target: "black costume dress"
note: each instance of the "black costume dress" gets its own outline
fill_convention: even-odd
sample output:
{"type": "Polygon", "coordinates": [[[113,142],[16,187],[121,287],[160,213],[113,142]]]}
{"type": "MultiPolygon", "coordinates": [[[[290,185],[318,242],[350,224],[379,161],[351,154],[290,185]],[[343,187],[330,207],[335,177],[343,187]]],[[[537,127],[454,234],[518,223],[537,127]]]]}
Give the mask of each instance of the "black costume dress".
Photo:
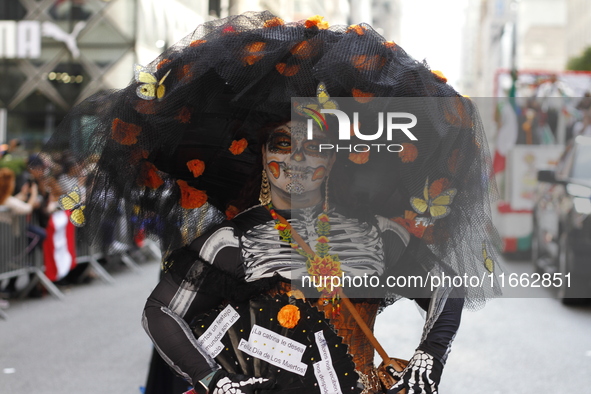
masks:
{"type": "MultiPolygon", "coordinates": [[[[185,252],[193,258],[175,262],[148,299],[143,318],[144,327],[156,345],[159,352],[175,371],[193,384],[220,367],[198,344],[189,326],[194,317],[221,304],[236,289],[224,289],[225,285],[201,274],[211,266],[241,282],[250,283],[255,289],[257,284],[277,277],[277,273],[287,281],[295,275],[305,274],[305,259],[293,251],[286,243],[281,241],[268,210],[261,206],[255,206],[229,221],[223,222],[192,242],[185,252]]],[[[330,242],[334,253],[340,256],[343,271],[350,275],[370,274],[381,276],[385,271],[386,264],[400,266],[400,272],[419,274],[426,272],[421,266],[405,267],[404,252],[410,240],[408,232],[399,224],[381,217],[376,217],[373,223],[362,222],[357,219],[350,219],[333,211],[329,213],[331,228],[330,242]]],[[[434,357],[440,372],[459,324],[462,304],[454,299],[435,303],[429,298],[417,298],[416,302],[428,312],[424,335],[418,348],[434,357]]],[[[368,378],[373,390],[378,389],[373,364],[373,349],[355,324],[344,313],[331,321],[350,348],[357,370],[368,378]]],[[[292,211],[290,224],[312,247],[316,239],[315,224],[320,207],[292,211]]],[[[364,299],[354,304],[371,327],[383,299],[364,299]]],[[[290,211],[278,211],[289,218],[290,211]]]]}

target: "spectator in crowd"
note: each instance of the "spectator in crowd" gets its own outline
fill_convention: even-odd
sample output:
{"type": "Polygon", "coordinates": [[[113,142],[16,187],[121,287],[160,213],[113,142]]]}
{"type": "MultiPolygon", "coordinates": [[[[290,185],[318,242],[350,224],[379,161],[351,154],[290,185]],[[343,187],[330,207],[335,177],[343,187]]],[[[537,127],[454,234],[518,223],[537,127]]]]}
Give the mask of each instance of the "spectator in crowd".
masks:
{"type": "MultiPolygon", "coordinates": [[[[15,187],[16,181],[16,177],[14,172],[8,168],[0,168],[0,207],[5,208],[0,214],[0,220],[11,225],[17,216],[31,214],[37,202],[38,192],[38,187],[36,183],[28,182],[23,185],[19,193],[12,197],[15,187]]],[[[40,244],[43,234],[35,234],[26,229],[30,240],[28,252],[31,252],[34,246],[40,244]]],[[[7,287],[3,290],[10,295],[16,291],[16,276],[9,280],[7,287]]]]}

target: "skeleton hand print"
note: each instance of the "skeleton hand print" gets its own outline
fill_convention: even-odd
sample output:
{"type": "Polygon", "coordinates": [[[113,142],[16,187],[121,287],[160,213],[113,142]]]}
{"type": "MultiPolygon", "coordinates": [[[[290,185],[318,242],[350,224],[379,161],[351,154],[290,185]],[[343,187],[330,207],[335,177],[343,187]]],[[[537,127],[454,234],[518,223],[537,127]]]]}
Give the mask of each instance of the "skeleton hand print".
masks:
{"type": "Polygon", "coordinates": [[[400,379],[397,383],[388,390],[388,394],[394,394],[400,392],[400,390],[405,389],[407,394],[438,394],[438,384],[441,376],[442,366],[440,362],[436,360],[429,354],[421,350],[417,350],[405,369],[400,372],[394,372],[394,377],[400,379]]]}

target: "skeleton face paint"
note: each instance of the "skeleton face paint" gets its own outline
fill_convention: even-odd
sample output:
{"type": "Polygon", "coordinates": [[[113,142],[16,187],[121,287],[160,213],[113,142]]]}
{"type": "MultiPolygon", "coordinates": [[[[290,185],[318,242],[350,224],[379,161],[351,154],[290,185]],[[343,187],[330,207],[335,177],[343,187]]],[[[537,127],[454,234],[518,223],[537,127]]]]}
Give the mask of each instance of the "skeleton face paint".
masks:
{"type": "Polygon", "coordinates": [[[271,185],[285,192],[298,195],[319,189],[329,172],[333,159],[331,152],[320,152],[319,145],[330,141],[322,131],[315,130],[314,140],[307,140],[305,123],[301,122],[288,122],[273,131],[265,147],[265,166],[271,185]]]}

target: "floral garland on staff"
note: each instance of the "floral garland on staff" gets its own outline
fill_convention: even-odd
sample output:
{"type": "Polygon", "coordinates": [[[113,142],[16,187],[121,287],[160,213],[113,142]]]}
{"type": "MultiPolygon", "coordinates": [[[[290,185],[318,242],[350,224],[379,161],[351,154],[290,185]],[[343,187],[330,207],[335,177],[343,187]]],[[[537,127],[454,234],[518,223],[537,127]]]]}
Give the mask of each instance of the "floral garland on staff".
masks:
{"type": "Polygon", "coordinates": [[[313,283],[318,284],[317,289],[322,295],[322,297],[332,300],[337,312],[341,308],[338,304],[338,288],[329,289],[327,281],[323,278],[342,275],[341,262],[338,255],[329,253],[331,247],[329,244],[329,238],[331,227],[328,215],[323,211],[318,217],[316,223],[316,230],[318,235],[317,242],[315,246],[315,253],[310,253],[304,250],[301,246],[294,242],[290,225],[286,222],[282,222],[273,205],[269,202],[266,206],[275,222],[275,228],[278,230],[281,240],[287,243],[302,256],[306,257],[306,266],[308,274],[312,277],[317,279],[313,283]]]}

